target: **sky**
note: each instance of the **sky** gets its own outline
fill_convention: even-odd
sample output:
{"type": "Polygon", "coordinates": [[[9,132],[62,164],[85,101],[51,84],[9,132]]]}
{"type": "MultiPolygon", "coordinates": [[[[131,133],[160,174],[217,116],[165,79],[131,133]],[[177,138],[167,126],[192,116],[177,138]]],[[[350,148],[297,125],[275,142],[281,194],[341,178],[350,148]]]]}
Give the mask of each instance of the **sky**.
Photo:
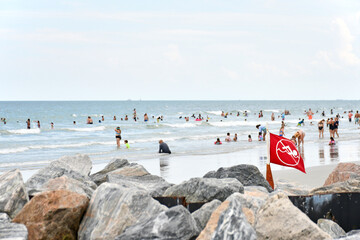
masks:
{"type": "Polygon", "coordinates": [[[132,0],[124,1],[34,0],[30,1],[0,0],[0,101],[17,100],[217,100],[313,100],[360,99],[360,0],[304,0],[300,1],[278,0],[256,0],[250,1],[228,0],[132,0]]]}

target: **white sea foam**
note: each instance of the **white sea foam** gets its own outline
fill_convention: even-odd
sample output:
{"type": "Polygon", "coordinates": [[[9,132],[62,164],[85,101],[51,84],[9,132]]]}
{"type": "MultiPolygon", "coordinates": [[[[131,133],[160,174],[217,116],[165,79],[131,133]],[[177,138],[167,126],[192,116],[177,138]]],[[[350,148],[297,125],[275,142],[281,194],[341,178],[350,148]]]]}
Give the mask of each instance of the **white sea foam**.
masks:
{"type": "Polygon", "coordinates": [[[189,122],[187,123],[171,124],[163,124],[164,126],[168,126],[174,128],[190,128],[198,126],[202,123],[200,121],[198,124],[194,123],[189,123],[189,122]]]}
{"type": "Polygon", "coordinates": [[[67,128],[66,130],[72,131],[83,132],[87,132],[102,131],[106,129],[105,126],[100,126],[96,127],[82,128],[67,128]]]}
{"type": "Polygon", "coordinates": [[[205,113],[216,115],[221,116],[222,112],[223,111],[205,111],[205,113]]]}
{"type": "Polygon", "coordinates": [[[282,110],[274,109],[267,109],[263,111],[266,112],[271,112],[278,113],[282,110]]]}
{"type": "Polygon", "coordinates": [[[94,145],[114,145],[114,142],[112,141],[108,141],[106,142],[88,142],[72,144],[63,144],[37,145],[36,147],[36,145],[25,147],[10,148],[0,149],[0,154],[6,154],[13,153],[22,152],[34,149],[37,150],[44,149],[48,149],[67,148],[72,148],[89,146],[94,145]]]}
{"type": "Polygon", "coordinates": [[[10,130],[6,130],[10,133],[17,134],[38,134],[42,131],[38,128],[33,128],[35,129],[22,129],[10,130]]]}
{"type": "Polygon", "coordinates": [[[72,117],[77,117],[77,115],[76,114],[72,114],[72,117]]]}

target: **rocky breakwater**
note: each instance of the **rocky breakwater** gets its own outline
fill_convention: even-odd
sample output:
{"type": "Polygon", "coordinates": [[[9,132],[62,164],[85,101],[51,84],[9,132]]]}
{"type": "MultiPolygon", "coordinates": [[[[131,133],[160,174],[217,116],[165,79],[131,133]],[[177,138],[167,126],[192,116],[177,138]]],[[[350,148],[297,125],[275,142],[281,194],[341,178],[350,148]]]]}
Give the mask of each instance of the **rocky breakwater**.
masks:
{"type": "Polygon", "coordinates": [[[312,190],[285,182],[277,182],[275,192],[271,189],[257,168],[250,165],[239,165],[210,172],[202,178],[193,178],[176,185],[167,182],[159,176],[152,175],[141,165],[122,159],[113,159],[103,170],[89,176],[92,164],[87,155],[76,155],[58,159],[39,171],[24,184],[18,170],[7,172],[0,176],[0,187],[6,194],[0,196],[0,238],[13,239],[110,239],[182,239],[304,239],[334,239],[342,237],[346,239],[357,239],[359,232],[353,231],[346,233],[333,221],[320,219],[317,224],[301,211],[291,202],[288,196],[335,193],[340,192],[360,192],[360,178],[356,172],[349,174],[349,178],[312,190]],[[185,204],[168,207],[161,204],[155,197],[185,199],[185,204]],[[191,213],[186,208],[189,202],[201,208],[191,213]],[[29,202],[29,194],[32,198],[29,202]]]}

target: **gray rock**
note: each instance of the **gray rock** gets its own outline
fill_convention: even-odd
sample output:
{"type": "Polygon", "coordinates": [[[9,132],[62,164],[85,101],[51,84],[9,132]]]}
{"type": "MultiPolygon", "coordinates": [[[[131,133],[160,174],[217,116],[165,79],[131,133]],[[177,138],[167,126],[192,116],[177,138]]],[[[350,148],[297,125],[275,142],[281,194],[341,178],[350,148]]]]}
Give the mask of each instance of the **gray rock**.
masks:
{"type": "Polygon", "coordinates": [[[229,240],[240,239],[253,240],[257,239],[256,233],[252,226],[248,222],[243,212],[240,198],[242,194],[238,193],[234,193],[229,197],[214,211],[209,220],[205,228],[201,233],[197,239],[198,240],[229,240]]]}
{"type": "Polygon", "coordinates": [[[257,233],[258,239],[295,239],[299,240],[318,239],[332,239],[331,236],[326,233],[322,230],[314,223],[301,211],[291,203],[286,194],[280,193],[270,196],[260,210],[258,212],[256,219],[255,228],[257,233]]]}
{"type": "Polygon", "coordinates": [[[347,235],[346,234],[346,233],[338,224],[331,220],[327,219],[318,219],[317,224],[321,230],[322,229],[325,232],[329,234],[332,238],[339,238],[347,235]]]}
{"type": "Polygon", "coordinates": [[[107,182],[111,183],[115,183],[127,188],[138,188],[136,189],[147,191],[151,196],[155,197],[162,196],[165,191],[174,184],[169,183],[162,178],[158,176],[154,175],[134,176],[125,176],[118,174],[109,173],[107,176],[107,182]]]}
{"type": "Polygon", "coordinates": [[[107,174],[115,175],[126,176],[130,177],[130,176],[134,177],[135,176],[141,176],[150,175],[150,173],[141,165],[136,163],[132,163],[123,167],[110,172],[107,174]]]}
{"type": "Polygon", "coordinates": [[[270,192],[274,191],[256,166],[252,165],[243,164],[239,165],[238,165],[227,168],[220,168],[216,171],[211,171],[204,175],[204,178],[235,178],[239,180],[244,186],[263,186],[270,192]]]}
{"type": "Polygon", "coordinates": [[[26,226],[22,224],[12,223],[8,221],[0,221],[0,239],[7,240],[27,240],[28,238],[28,232],[26,226]]]}
{"type": "Polygon", "coordinates": [[[204,202],[208,202],[212,200],[217,199],[223,202],[227,197],[236,192],[240,192],[243,193],[244,189],[242,184],[236,179],[232,178],[219,179],[215,178],[192,178],[191,180],[185,181],[178,185],[175,185],[167,189],[164,194],[165,197],[185,197],[187,203],[204,202]]]}
{"type": "Polygon", "coordinates": [[[106,165],[104,169],[94,174],[90,175],[91,180],[97,184],[98,185],[103,184],[101,183],[106,182],[106,178],[107,174],[108,173],[115,170],[123,167],[129,165],[129,164],[128,160],[124,159],[113,159],[110,163],[106,165]]]}
{"type": "Polygon", "coordinates": [[[194,212],[192,214],[196,222],[197,226],[200,230],[204,229],[207,223],[210,218],[211,214],[214,212],[217,207],[221,205],[221,201],[220,201],[216,199],[212,201],[203,205],[201,208],[194,212]]]}
{"type": "Polygon", "coordinates": [[[56,178],[65,175],[71,178],[81,181],[86,181],[90,180],[89,174],[91,173],[92,163],[89,157],[86,155],[79,154],[74,156],[66,156],[52,162],[46,167],[41,169],[26,182],[26,186],[29,194],[31,196],[38,192],[41,192],[42,187],[48,180],[56,178]]]}
{"type": "Polygon", "coordinates": [[[266,188],[259,186],[245,186],[244,189],[244,194],[247,195],[254,197],[260,198],[266,200],[268,198],[269,194],[269,193],[266,188]]]}
{"type": "Polygon", "coordinates": [[[339,193],[343,193],[360,192],[360,176],[355,176],[351,175],[349,179],[343,182],[337,182],[333,184],[318,188],[316,188],[310,191],[310,194],[314,195],[317,194],[328,194],[339,193]]]}
{"type": "Polygon", "coordinates": [[[0,213],[0,222],[10,222],[11,220],[9,216],[7,215],[9,214],[4,213],[0,213]]]}
{"type": "Polygon", "coordinates": [[[0,239],[11,240],[27,240],[28,238],[28,232],[26,226],[22,224],[13,223],[9,222],[12,221],[6,213],[0,213],[0,239]]]}
{"type": "Polygon", "coordinates": [[[88,181],[82,182],[75,179],[70,178],[65,175],[64,176],[53,179],[51,179],[42,186],[41,192],[48,191],[64,189],[84,195],[85,195],[90,199],[93,193],[97,186],[94,182],[90,181],[88,181]]]}
{"type": "Polygon", "coordinates": [[[142,222],[140,222],[126,229],[124,233],[117,237],[116,240],[136,240],[140,239],[145,240],[149,239],[168,240],[174,239],[175,240],[187,240],[198,235],[199,234],[199,230],[196,225],[195,221],[189,212],[183,206],[179,205],[171,208],[157,215],[142,222]]]}
{"type": "Polygon", "coordinates": [[[122,233],[126,228],[143,220],[156,215],[163,211],[167,210],[167,208],[151,197],[147,192],[138,190],[134,188],[124,188],[116,184],[108,183],[103,183],[95,190],[89,204],[89,206],[84,216],[79,228],[78,235],[79,240],[106,239],[113,239],[122,233]]]}
{"type": "Polygon", "coordinates": [[[336,239],[341,240],[359,240],[360,238],[360,230],[353,230],[349,232],[346,235],[346,236],[339,238],[336,239]]]}
{"type": "Polygon", "coordinates": [[[306,186],[302,186],[296,183],[289,182],[285,180],[280,180],[276,182],[275,191],[280,192],[282,192],[289,196],[301,196],[308,195],[310,191],[310,189],[306,186]]]}
{"type": "Polygon", "coordinates": [[[16,216],[16,215],[23,207],[29,200],[26,188],[21,174],[19,170],[15,169],[5,173],[0,176],[0,212],[4,212],[8,214],[12,218],[16,216]]]}

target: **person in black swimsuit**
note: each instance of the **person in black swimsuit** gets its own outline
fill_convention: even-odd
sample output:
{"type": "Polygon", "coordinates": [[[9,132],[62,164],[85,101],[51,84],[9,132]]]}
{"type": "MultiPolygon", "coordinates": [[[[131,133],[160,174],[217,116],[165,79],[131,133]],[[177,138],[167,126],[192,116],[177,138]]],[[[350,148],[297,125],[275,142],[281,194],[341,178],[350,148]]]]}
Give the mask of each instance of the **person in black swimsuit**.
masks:
{"type": "Polygon", "coordinates": [[[115,135],[118,149],[119,148],[120,148],[121,133],[120,127],[117,127],[115,130],[115,135]]]}
{"type": "Polygon", "coordinates": [[[335,122],[334,121],[332,117],[329,122],[329,127],[330,137],[334,137],[335,122]]]}
{"type": "Polygon", "coordinates": [[[333,136],[334,138],[336,133],[337,137],[339,137],[338,131],[339,121],[338,117],[336,117],[334,123],[334,131],[333,136]]]}
{"type": "Polygon", "coordinates": [[[27,129],[30,129],[31,127],[31,122],[29,118],[26,122],[27,124],[27,129]]]}
{"type": "Polygon", "coordinates": [[[325,120],[324,119],[320,121],[319,121],[318,125],[319,133],[319,138],[324,138],[324,124],[325,120]]]}

